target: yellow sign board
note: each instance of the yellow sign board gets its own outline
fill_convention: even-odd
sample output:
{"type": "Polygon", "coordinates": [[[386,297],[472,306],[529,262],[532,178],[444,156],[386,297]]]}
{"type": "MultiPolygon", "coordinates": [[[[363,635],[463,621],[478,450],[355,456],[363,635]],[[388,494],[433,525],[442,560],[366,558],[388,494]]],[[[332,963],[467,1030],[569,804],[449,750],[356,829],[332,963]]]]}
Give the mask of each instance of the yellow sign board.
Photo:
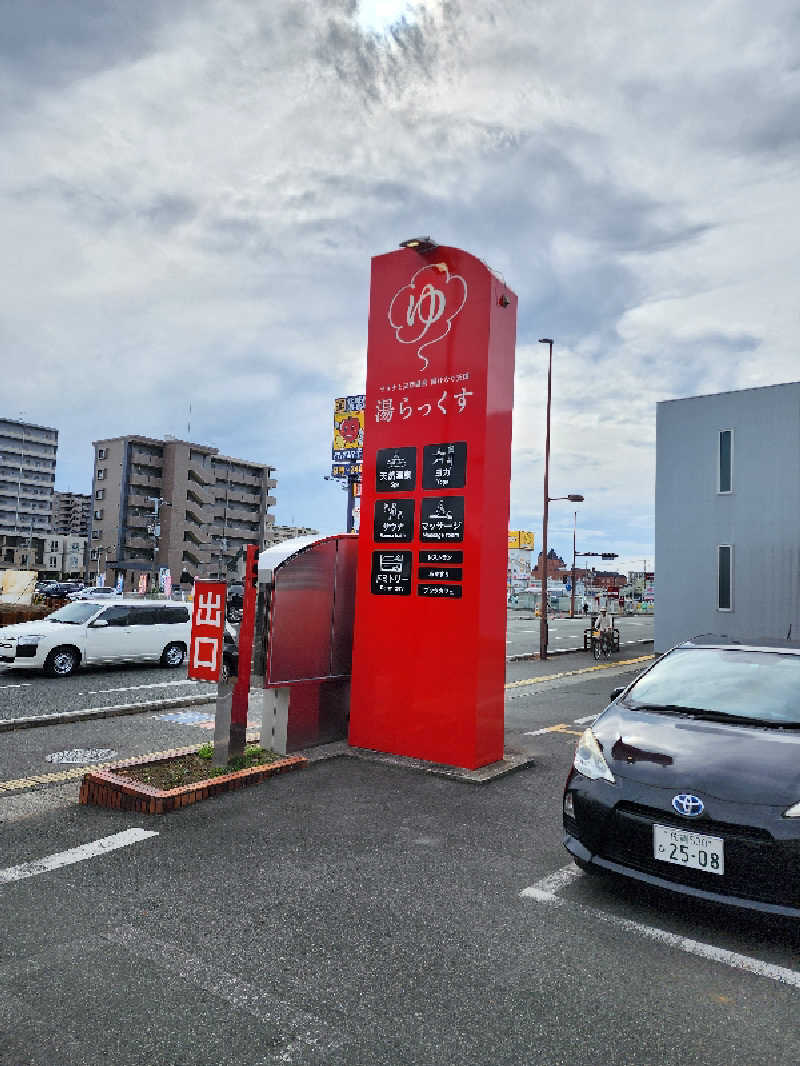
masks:
{"type": "Polygon", "coordinates": [[[364,416],[364,395],[336,398],[334,408],[334,426],[332,456],[333,462],[361,462],[363,455],[364,416]]]}
{"type": "Polygon", "coordinates": [[[509,549],[515,549],[519,548],[533,550],[535,543],[535,537],[533,532],[521,530],[509,531],[508,532],[508,545],[509,549]]]}

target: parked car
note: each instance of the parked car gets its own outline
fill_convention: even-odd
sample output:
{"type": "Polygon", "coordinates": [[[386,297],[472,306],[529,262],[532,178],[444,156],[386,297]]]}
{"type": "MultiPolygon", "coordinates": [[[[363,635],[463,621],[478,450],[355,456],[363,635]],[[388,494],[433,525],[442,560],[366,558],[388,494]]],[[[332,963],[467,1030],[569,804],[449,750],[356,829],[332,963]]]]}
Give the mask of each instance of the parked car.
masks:
{"type": "Polygon", "coordinates": [[[229,585],[226,594],[226,615],[229,621],[236,622],[240,622],[242,618],[244,589],[243,585],[239,583],[229,585]]]}
{"type": "Polygon", "coordinates": [[[123,595],[113,586],[95,587],[89,586],[68,594],[70,600],[87,600],[91,599],[96,600],[109,599],[123,595]]]}
{"type": "Polygon", "coordinates": [[[41,668],[50,676],[65,677],[73,673],[81,665],[111,664],[126,662],[153,662],[168,667],[180,667],[184,661],[190,641],[191,624],[188,606],[167,601],[144,601],[121,598],[112,604],[93,601],[73,601],[42,620],[27,622],[0,628],[0,664],[18,668],[41,668]]]}
{"type": "Polygon", "coordinates": [[[230,622],[226,622],[223,639],[223,658],[220,681],[225,682],[232,680],[238,676],[239,649],[238,644],[238,630],[230,622]]]}
{"type": "Polygon", "coordinates": [[[800,917],[800,641],[762,641],[750,644],[703,636],[677,645],[625,689],[613,690],[612,702],[580,738],[563,796],[564,844],[580,867],[589,872],[608,871],[700,899],[800,917]]]}
{"type": "Polygon", "coordinates": [[[45,599],[65,599],[69,598],[70,594],[80,591],[84,587],[82,582],[73,581],[71,582],[53,582],[47,585],[43,592],[45,599]]]}

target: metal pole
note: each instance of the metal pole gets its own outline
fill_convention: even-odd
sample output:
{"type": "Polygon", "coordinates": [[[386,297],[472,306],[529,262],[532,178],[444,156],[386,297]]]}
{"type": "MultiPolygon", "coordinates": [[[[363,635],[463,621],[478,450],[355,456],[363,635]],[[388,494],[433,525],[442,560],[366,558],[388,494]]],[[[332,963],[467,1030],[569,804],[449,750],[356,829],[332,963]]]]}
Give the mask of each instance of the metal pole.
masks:
{"type": "Polygon", "coordinates": [[[547,659],[548,635],[547,613],[548,607],[548,539],[549,472],[550,446],[551,386],[552,382],[552,339],[544,339],[539,343],[547,343],[549,347],[547,390],[546,425],[545,460],[543,503],[542,567],[541,584],[542,589],[541,602],[540,631],[540,659],[547,659]]]}
{"type": "Polygon", "coordinates": [[[576,563],[576,533],[577,513],[575,510],[574,515],[573,544],[573,555],[571,581],[571,598],[570,617],[574,619],[575,613],[575,583],[576,577],[575,573],[576,563]]]}

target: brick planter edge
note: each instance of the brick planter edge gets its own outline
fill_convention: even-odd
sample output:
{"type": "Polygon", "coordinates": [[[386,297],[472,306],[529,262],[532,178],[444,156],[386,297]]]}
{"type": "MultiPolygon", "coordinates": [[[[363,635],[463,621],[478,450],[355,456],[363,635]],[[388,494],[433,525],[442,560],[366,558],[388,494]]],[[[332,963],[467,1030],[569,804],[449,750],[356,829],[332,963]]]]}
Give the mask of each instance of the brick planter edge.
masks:
{"type": "Polygon", "coordinates": [[[143,766],[155,761],[161,762],[196,753],[198,746],[170,750],[170,754],[155,760],[148,756],[120,760],[108,769],[88,771],[83,777],[79,798],[80,803],[145,814],[163,814],[227,792],[258,784],[267,778],[293,770],[306,768],[308,760],[301,756],[288,756],[271,763],[236,771],[170,790],[162,790],[128,778],[116,772],[127,768],[143,766]]]}

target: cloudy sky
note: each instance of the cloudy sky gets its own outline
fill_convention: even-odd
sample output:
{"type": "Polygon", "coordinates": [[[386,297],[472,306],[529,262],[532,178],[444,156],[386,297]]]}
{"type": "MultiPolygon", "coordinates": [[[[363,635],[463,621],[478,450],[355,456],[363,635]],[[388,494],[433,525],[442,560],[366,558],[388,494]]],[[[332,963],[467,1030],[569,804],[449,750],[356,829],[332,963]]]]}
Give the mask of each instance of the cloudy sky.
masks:
{"type": "MultiPolygon", "coordinates": [[[[370,258],[421,232],[484,258],[520,296],[510,528],[541,529],[546,368],[540,336],[555,337],[551,493],[584,493],[578,516],[579,550],[617,550],[623,567],[653,563],[655,403],[663,399],[798,379],[798,302],[794,277],[800,234],[800,19],[796,2],[589,0],[430,0],[414,6],[390,0],[0,0],[0,352],[0,414],[56,426],[61,432],[57,488],[90,491],[91,440],[131,432],[185,437],[191,401],[191,438],[278,468],[276,521],[334,531],[343,527],[345,494],[322,476],[329,470],[333,397],[364,388],[370,258]]],[[[551,510],[551,542],[567,559],[572,543],[572,507],[556,503],[551,510]]]]}

